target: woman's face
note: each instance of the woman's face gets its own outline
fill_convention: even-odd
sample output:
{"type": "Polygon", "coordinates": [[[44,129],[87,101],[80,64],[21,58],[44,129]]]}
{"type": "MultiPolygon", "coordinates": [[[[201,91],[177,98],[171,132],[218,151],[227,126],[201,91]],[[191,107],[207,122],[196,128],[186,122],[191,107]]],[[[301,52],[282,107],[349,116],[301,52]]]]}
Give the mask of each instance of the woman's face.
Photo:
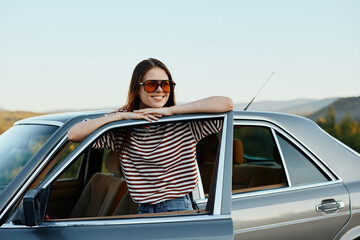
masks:
{"type": "MultiPolygon", "coordinates": [[[[140,86],[139,91],[138,93],[141,101],[140,104],[140,109],[145,108],[161,108],[167,103],[170,93],[165,93],[161,87],[159,85],[155,92],[149,93],[145,92],[144,87],[145,86],[140,86]]],[[[155,67],[151,69],[144,75],[142,82],[144,82],[147,80],[169,80],[169,78],[165,71],[163,69],[156,67],[155,67]]]]}

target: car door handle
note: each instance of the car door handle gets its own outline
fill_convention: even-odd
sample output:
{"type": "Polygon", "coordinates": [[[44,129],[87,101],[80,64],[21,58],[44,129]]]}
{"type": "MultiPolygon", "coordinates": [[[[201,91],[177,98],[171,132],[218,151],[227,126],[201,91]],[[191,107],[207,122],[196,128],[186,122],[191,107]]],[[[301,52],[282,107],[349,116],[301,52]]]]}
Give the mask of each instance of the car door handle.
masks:
{"type": "Polygon", "coordinates": [[[335,211],[337,210],[345,207],[345,205],[343,201],[336,201],[333,199],[329,200],[323,200],[322,203],[316,206],[316,211],[319,212],[328,212],[335,211]]]}

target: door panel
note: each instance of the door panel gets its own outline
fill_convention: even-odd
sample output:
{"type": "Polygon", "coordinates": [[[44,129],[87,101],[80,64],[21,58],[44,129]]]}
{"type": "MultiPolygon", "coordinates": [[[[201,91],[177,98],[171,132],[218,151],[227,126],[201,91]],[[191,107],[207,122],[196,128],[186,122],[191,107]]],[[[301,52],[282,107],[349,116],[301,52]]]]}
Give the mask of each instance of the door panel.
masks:
{"type": "Polygon", "coordinates": [[[88,240],[97,239],[140,239],[144,240],[179,239],[219,240],[217,239],[228,240],[233,239],[232,221],[229,215],[227,219],[217,219],[212,216],[207,217],[201,216],[195,216],[192,220],[188,217],[178,217],[160,218],[147,219],[137,223],[135,219],[126,223],[122,223],[123,220],[101,221],[86,221],[67,223],[47,223],[42,226],[35,228],[27,228],[15,229],[13,228],[0,230],[0,239],[23,239],[32,240],[65,239],[84,239],[88,240]]]}
{"type": "Polygon", "coordinates": [[[322,239],[326,240],[334,238],[336,234],[347,221],[349,218],[349,205],[348,194],[342,183],[327,185],[310,188],[296,189],[291,190],[290,188],[274,192],[268,192],[268,194],[260,194],[253,196],[236,198],[233,195],[232,206],[232,216],[234,224],[235,239],[288,239],[291,235],[291,239],[314,239],[315,235],[317,239],[322,239]],[[333,199],[344,203],[344,208],[326,213],[316,211],[316,206],[326,199],[333,199]]]}
{"type": "MultiPolygon", "coordinates": [[[[10,222],[2,226],[0,233],[0,239],[6,238],[25,239],[84,239],[88,240],[93,239],[226,239],[233,239],[233,224],[230,213],[231,209],[231,175],[232,153],[232,138],[233,114],[231,112],[224,115],[219,115],[216,119],[224,119],[221,135],[221,142],[219,150],[219,156],[211,187],[212,191],[209,195],[210,203],[206,204],[209,210],[205,213],[200,211],[195,213],[173,212],[168,215],[154,216],[125,215],[120,218],[115,216],[88,218],[54,220],[46,221],[35,227],[15,226],[10,222]]],[[[92,133],[53,170],[52,174],[39,187],[46,187],[51,185],[67,167],[74,163],[79,156],[93,146],[94,142],[107,132],[120,128],[125,127],[130,123],[134,125],[135,121],[120,121],[110,123],[98,129],[92,133]]],[[[201,115],[198,119],[192,115],[181,116],[181,121],[195,121],[209,119],[201,115]]],[[[175,117],[166,118],[172,121],[179,121],[175,117]]],[[[155,124],[168,123],[164,120],[160,120],[155,124]]],[[[64,187],[74,194],[73,188],[64,187]]],[[[64,188],[59,187],[59,192],[64,188]]],[[[143,121],[138,124],[144,124],[143,121]]]]}
{"type": "Polygon", "coordinates": [[[232,219],[233,217],[235,239],[333,239],[337,233],[348,220],[350,215],[349,208],[349,198],[348,193],[342,182],[330,173],[312,153],[295,139],[276,126],[263,122],[239,122],[234,129],[234,143],[236,139],[240,139],[243,147],[238,146],[234,155],[233,174],[232,219]],[[321,208],[328,208],[327,211],[321,211],[321,208]],[[266,187],[273,187],[272,190],[266,187]]]}

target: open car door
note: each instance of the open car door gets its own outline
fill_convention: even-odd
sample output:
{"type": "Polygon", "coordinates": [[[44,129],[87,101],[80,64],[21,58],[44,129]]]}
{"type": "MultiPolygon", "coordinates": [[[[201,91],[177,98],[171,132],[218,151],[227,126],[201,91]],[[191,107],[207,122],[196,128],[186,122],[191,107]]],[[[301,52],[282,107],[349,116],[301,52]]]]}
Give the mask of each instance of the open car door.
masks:
{"type": "MultiPolygon", "coordinates": [[[[141,126],[152,124],[148,122],[131,120],[114,122],[101,127],[90,135],[64,158],[56,162],[58,162],[36,188],[28,191],[23,198],[19,207],[12,216],[0,229],[0,239],[7,239],[69,239],[158,239],[233,239],[233,223],[231,217],[231,189],[232,161],[233,112],[221,114],[198,114],[173,116],[160,119],[156,124],[167,124],[173,122],[183,122],[202,121],[214,119],[219,119],[223,121],[220,139],[219,151],[213,174],[210,192],[205,205],[200,205],[200,209],[189,211],[153,214],[132,214],[73,218],[67,217],[52,219],[51,216],[46,216],[54,183],[60,179],[61,175],[75,163],[82,155],[86,174],[93,171],[84,153],[89,150],[95,141],[105,133],[119,128],[141,126]]],[[[88,176],[83,179],[86,184],[88,176]]]]}

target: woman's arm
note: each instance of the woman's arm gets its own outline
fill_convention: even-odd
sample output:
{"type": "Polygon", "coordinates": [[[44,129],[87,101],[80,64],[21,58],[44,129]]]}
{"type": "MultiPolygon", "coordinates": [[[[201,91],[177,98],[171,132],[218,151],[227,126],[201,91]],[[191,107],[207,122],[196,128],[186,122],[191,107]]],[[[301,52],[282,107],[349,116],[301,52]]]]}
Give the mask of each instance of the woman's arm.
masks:
{"type": "Polygon", "coordinates": [[[150,122],[154,120],[157,121],[158,117],[167,116],[175,114],[198,113],[203,113],[208,112],[212,113],[221,112],[231,111],[233,108],[233,102],[230,98],[226,97],[218,96],[213,96],[215,97],[210,97],[184,104],[161,108],[149,108],[137,110],[133,112],[121,112],[109,116],[105,116],[100,118],[86,121],[78,123],[69,130],[68,135],[68,140],[76,142],[80,142],[84,139],[91,133],[98,128],[108,123],[115,121],[126,119],[144,119],[150,122]]]}
{"type": "Polygon", "coordinates": [[[144,115],[140,113],[128,112],[120,112],[115,114],[91,120],[81,122],[73,126],[68,132],[68,139],[71,141],[76,142],[80,142],[84,139],[95,130],[100,127],[108,123],[115,121],[126,119],[144,119],[151,122],[153,120],[158,120],[157,117],[161,117],[161,116],[153,114],[144,115]]]}
{"type": "Polygon", "coordinates": [[[179,105],[171,106],[171,110],[173,114],[198,113],[210,113],[225,112],[233,110],[233,102],[231,98],[220,96],[213,96],[188,103],[179,105]]]}
{"type": "Polygon", "coordinates": [[[155,114],[165,116],[176,114],[197,113],[210,113],[225,112],[233,110],[233,102],[231,98],[220,96],[213,96],[188,103],[174,106],[170,107],[159,108],[159,109],[155,108],[151,108],[136,110],[133,112],[140,113],[145,115],[150,114],[155,114]]]}

